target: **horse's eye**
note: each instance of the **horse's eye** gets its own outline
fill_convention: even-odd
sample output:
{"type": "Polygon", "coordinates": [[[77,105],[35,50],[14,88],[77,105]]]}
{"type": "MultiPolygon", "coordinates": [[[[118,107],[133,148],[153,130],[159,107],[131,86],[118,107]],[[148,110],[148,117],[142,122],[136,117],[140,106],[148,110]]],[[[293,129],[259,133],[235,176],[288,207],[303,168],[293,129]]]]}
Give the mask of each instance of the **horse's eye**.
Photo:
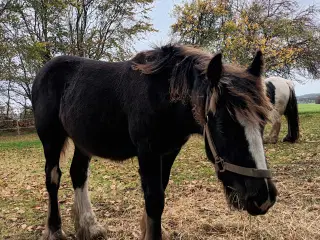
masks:
{"type": "Polygon", "coordinates": [[[146,56],[145,61],[147,63],[153,62],[155,59],[155,57],[153,56],[146,56]]]}

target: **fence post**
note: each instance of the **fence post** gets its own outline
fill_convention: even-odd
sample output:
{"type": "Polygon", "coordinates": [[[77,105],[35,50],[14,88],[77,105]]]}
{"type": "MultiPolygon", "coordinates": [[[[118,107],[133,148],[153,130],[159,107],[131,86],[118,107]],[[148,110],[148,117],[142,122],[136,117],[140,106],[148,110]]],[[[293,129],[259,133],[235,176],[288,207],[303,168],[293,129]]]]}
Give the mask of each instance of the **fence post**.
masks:
{"type": "Polygon", "coordinates": [[[19,120],[16,121],[17,125],[17,130],[19,136],[20,134],[19,121],[19,120]]]}

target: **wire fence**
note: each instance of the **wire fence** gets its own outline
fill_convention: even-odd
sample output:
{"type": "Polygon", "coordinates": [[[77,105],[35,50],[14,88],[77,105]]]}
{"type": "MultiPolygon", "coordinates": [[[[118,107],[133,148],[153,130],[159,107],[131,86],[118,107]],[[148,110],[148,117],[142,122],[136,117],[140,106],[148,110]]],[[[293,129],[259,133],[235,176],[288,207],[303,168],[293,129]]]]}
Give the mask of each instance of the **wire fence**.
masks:
{"type": "Polygon", "coordinates": [[[0,134],[11,133],[15,133],[19,135],[25,132],[27,132],[35,130],[35,126],[34,119],[32,118],[25,118],[21,119],[0,119],[0,134]]]}

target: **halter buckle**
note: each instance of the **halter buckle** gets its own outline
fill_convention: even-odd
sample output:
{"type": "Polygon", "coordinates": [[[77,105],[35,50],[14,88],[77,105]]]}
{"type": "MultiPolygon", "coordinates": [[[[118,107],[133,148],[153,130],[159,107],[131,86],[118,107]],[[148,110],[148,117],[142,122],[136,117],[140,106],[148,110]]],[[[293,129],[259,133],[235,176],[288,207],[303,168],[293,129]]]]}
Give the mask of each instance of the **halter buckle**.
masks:
{"type": "Polygon", "coordinates": [[[218,157],[218,158],[215,162],[216,168],[218,172],[225,172],[226,168],[225,170],[224,160],[222,158],[218,157]]]}

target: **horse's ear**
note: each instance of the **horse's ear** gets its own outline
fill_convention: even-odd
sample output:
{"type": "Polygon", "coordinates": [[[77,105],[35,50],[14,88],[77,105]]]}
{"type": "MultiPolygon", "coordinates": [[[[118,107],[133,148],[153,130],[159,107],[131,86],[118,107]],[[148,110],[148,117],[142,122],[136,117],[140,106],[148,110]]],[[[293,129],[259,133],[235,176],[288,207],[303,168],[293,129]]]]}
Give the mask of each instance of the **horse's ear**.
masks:
{"type": "Polygon", "coordinates": [[[251,74],[257,77],[260,77],[262,75],[264,64],[263,58],[263,54],[262,54],[261,50],[258,50],[254,59],[252,63],[248,68],[247,71],[251,74]]]}
{"type": "Polygon", "coordinates": [[[212,87],[216,87],[218,84],[221,77],[222,72],[223,68],[222,63],[222,55],[223,54],[219,53],[212,58],[208,66],[207,71],[207,75],[208,79],[211,83],[212,87]]]}

